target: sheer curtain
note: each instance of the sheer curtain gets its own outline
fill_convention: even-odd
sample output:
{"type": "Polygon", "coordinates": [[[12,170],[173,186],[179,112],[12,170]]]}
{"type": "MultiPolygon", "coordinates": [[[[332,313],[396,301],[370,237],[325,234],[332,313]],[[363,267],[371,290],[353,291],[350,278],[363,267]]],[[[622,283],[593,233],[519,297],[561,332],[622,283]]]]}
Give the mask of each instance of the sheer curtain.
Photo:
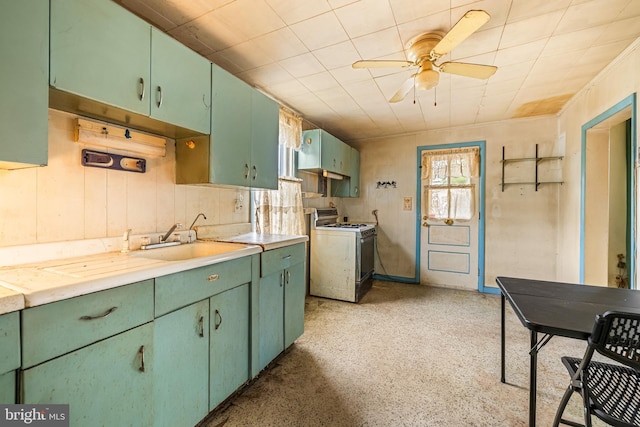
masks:
{"type": "Polygon", "coordinates": [[[473,179],[479,176],[479,147],[474,147],[446,150],[424,151],[421,160],[421,171],[423,211],[431,219],[445,219],[468,220],[472,218],[475,212],[475,185],[473,179]]]}
{"type": "Polygon", "coordinates": [[[301,186],[301,180],[293,176],[293,151],[300,149],[302,130],[302,118],[281,106],[279,116],[279,161],[287,164],[279,170],[284,171],[278,181],[278,190],[257,190],[253,192],[255,211],[255,229],[257,233],[272,234],[302,235],[305,233],[301,186]]]}

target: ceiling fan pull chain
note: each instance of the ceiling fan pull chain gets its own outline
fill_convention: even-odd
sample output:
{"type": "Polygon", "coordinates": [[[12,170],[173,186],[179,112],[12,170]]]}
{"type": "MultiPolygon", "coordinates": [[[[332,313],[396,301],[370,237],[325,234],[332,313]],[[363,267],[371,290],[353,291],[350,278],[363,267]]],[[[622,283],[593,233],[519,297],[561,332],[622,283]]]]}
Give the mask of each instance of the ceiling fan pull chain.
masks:
{"type": "Polygon", "coordinates": [[[438,86],[434,87],[434,107],[438,106],[437,105],[437,87],[438,86]]]}
{"type": "Polygon", "coordinates": [[[415,76],[418,74],[414,74],[414,79],[413,90],[413,103],[415,106],[416,102],[416,87],[415,82],[416,78],[415,76]]]}

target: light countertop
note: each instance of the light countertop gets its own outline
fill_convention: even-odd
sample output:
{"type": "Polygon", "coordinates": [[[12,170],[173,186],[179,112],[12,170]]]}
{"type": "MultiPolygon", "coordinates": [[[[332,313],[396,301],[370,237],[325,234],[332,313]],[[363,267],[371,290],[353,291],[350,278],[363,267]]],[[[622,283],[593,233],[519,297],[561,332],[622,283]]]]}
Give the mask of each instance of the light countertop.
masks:
{"type": "Polygon", "coordinates": [[[308,236],[304,235],[291,235],[269,234],[261,234],[253,232],[243,234],[226,238],[216,239],[218,241],[234,243],[241,243],[253,245],[258,245],[262,247],[264,251],[271,250],[291,245],[308,241],[308,236]]]}
{"type": "Polygon", "coordinates": [[[261,246],[248,244],[242,245],[238,244],[236,249],[218,254],[174,261],[135,256],[135,252],[128,253],[112,252],[52,260],[0,268],[0,314],[57,301],[157,277],[234,259],[262,252],[261,246]]]}

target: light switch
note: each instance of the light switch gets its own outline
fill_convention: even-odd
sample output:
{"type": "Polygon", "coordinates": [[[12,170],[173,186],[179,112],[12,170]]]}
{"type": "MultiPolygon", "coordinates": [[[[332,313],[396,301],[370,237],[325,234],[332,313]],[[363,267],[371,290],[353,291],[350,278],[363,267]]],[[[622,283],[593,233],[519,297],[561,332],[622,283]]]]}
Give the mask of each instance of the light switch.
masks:
{"type": "Polygon", "coordinates": [[[404,197],[403,204],[403,210],[407,211],[411,211],[412,209],[412,197],[404,197]]]}

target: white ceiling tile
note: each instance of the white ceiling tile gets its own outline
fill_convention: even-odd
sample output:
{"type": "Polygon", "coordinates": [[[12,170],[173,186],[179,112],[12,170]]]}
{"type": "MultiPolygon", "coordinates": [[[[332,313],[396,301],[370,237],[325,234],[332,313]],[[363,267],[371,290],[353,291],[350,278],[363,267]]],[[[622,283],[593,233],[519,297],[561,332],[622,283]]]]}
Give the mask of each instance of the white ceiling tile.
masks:
{"type": "Polygon", "coordinates": [[[361,36],[394,26],[396,23],[390,6],[388,0],[362,0],[360,1],[335,10],[335,12],[342,25],[350,37],[353,38],[361,36]]]}
{"type": "Polygon", "coordinates": [[[433,0],[429,1],[413,0],[390,0],[390,4],[396,21],[399,24],[414,20],[418,16],[427,16],[432,14],[449,10],[449,0],[433,0]]]}
{"type": "Polygon", "coordinates": [[[630,0],[627,5],[623,10],[617,17],[617,19],[623,19],[627,18],[640,16],[640,2],[632,0],[630,0]]]}
{"type": "Polygon", "coordinates": [[[315,92],[318,91],[332,88],[336,88],[340,86],[333,76],[327,71],[323,71],[323,72],[311,75],[306,76],[299,78],[300,82],[311,91],[315,92]]]}
{"type": "Polygon", "coordinates": [[[402,51],[403,47],[396,27],[391,27],[391,28],[352,39],[353,43],[363,59],[375,59],[402,51]]]}
{"type": "Polygon", "coordinates": [[[371,80],[365,80],[367,81],[355,82],[343,87],[348,94],[363,108],[372,103],[379,105],[383,105],[386,103],[386,99],[377,84],[371,80]]]}
{"type": "Polygon", "coordinates": [[[606,44],[617,41],[635,39],[638,35],[638,28],[640,28],[640,17],[633,17],[607,25],[605,30],[600,38],[595,42],[598,44],[606,44]]]}
{"type": "Polygon", "coordinates": [[[285,27],[256,38],[253,40],[259,49],[275,61],[283,59],[289,58],[309,52],[305,46],[295,35],[290,29],[285,27]]]}
{"type": "Polygon", "coordinates": [[[159,1],[147,2],[139,0],[115,0],[115,1],[139,16],[144,16],[146,20],[163,31],[168,31],[189,20],[183,17],[182,14],[170,7],[166,8],[163,8],[164,3],[159,1]]]}
{"type": "Polygon", "coordinates": [[[215,52],[211,47],[207,45],[197,38],[191,30],[189,24],[177,27],[172,30],[168,31],[168,34],[180,41],[188,47],[195,51],[203,56],[207,57],[215,52]]]}
{"type": "Polygon", "coordinates": [[[295,24],[290,27],[303,43],[311,50],[317,49],[343,42],[349,39],[347,34],[333,12],[329,12],[300,22],[295,24]]]}
{"type": "Polygon", "coordinates": [[[469,10],[484,10],[490,15],[490,19],[480,30],[485,30],[496,27],[502,27],[507,20],[509,10],[511,6],[512,0],[482,0],[472,3],[474,4],[453,8],[451,12],[451,16],[452,20],[451,25],[452,26],[469,10]]]}
{"type": "Polygon", "coordinates": [[[600,25],[607,23],[614,19],[623,11],[629,0],[593,0],[586,2],[570,6],[559,23],[555,33],[561,34],[600,25]]]}
{"type": "Polygon", "coordinates": [[[606,26],[604,25],[594,27],[563,34],[553,35],[549,38],[541,56],[545,56],[556,55],[562,53],[568,53],[578,49],[582,49],[595,43],[602,35],[605,32],[606,26]]]}
{"type": "Polygon", "coordinates": [[[524,62],[535,60],[540,55],[546,44],[548,41],[543,39],[532,42],[508,48],[499,49],[496,54],[494,65],[502,67],[514,64],[520,64],[524,62]]]}
{"type": "MultiPolygon", "coordinates": [[[[238,40],[245,41],[276,30],[285,26],[285,24],[282,20],[264,0],[236,0],[203,16],[211,15],[215,22],[227,30],[233,32],[238,40]],[[236,19],[239,15],[243,19],[236,19]]],[[[217,27],[212,27],[212,31],[216,31],[217,27]]]]}
{"type": "Polygon", "coordinates": [[[314,51],[315,57],[329,70],[340,67],[350,65],[357,60],[360,59],[358,52],[350,41],[346,41],[341,43],[320,49],[314,51]]]}
{"type": "Polygon", "coordinates": [[[531,18],[543,14],[559,10],[563,10],[570,6],[572,0],[555,0],[551,1],[547,0],[513,0],[511,4],[507,21],[509,23],[531,18]]]}
{"type": "Polygon", "coordinates": [[[255,86],[262,87],[269,87],[270,85],[289,82],[294,78],[278,64],[273,63],[243,72],[238,75],[241,79],[253,82],[255,86]]]}
{"type": "Polygon", "coordinates": [[[276,93],[284,100],[297,97],[303,95],[308,95],[312,92],[308,88],[298,81],[293,79],[288,80],[277,83],[271,83],[264,87],[270,93],[276,93]]]}
{"type": "Polygon", "coordinates": [[[446,32],[451,28],[449,11],[447,11],[416,18],[411,21],[398,25],[398,30],[404,47],[413,38],[421,34],[431,32],[446,32]]]}
{"type": "Polygon", "coordinates": [[[331,9],[326,0],[306,0],[302,1],[298,0],[266,0],[269,5],[273,8],[283,21],[290,25],[310,18],[330,11],[331,9]]]}
{"type": "Polygon", "coordinates": [[[506,24],[504,28],[503,38],[500,44],[500,48],[507,48],[524,44],[551,36],[563,14],[563,11],[558,11],[511,23],[506,24]]]}
{"type": "Polygon", "coordinates": [[[275,62],[268,53],[263,51],[255,40],[251,40],[237,44],[232,47],[219,52],[219,54],[237,65],[244,71],[263,66],[275,62]]]}
{"type": "Polygon", "coordinates": [[[304,53],[304,54],[285,59],[279,61],[280,65],[294,77],[301,77],[319,73],[325,70],[324,66],[310,53],[304,53]]]}
{"type": "Polygon", "coordinates": [[[371,80],[371,74],[368,70],[364,69],[359,70],[353,69],[351,65],[347,65],[349,66],[345,66],[333,69],[330,72],[332,75],[340,85],[344,86],[350,83],[367,80],[371,80]]]}

